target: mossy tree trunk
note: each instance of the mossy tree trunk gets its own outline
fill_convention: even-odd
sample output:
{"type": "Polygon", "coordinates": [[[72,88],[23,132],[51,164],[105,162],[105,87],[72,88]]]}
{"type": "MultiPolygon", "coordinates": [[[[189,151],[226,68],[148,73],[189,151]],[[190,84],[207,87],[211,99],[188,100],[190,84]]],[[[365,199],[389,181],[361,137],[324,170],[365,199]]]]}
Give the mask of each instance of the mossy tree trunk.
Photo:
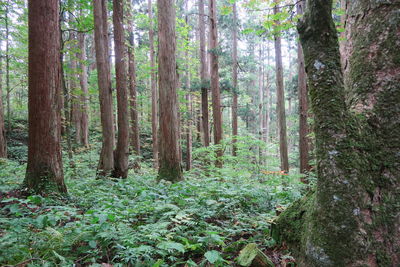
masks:
{"type": "Polygon", "coordinates": [[[278,221],[278,226],[283,234],[283,238],[288,237],[290,230],[282,224],[290,216],[296,214],[295,218],[304,223],[295,229],[303,234],[291,235],[292,247],[297,248],[301,265],[306,266],[398,266],[400,262],[400,175],[400,80],[400,59],[396,46],[400,41],[400,29],[399,2],[363,1],[352,1],[348,3],[347,37],[351,45],[345,89],[343,82],[337,34],[332,18],[332,0],[309,0],[305,16],[298,26],[305,59],[311,102],[315,117],[316,151],[318,171],[318,181],[315,195],[300,205],[307,208],[300,213],[298,208],[289,208],[278,221]]]}

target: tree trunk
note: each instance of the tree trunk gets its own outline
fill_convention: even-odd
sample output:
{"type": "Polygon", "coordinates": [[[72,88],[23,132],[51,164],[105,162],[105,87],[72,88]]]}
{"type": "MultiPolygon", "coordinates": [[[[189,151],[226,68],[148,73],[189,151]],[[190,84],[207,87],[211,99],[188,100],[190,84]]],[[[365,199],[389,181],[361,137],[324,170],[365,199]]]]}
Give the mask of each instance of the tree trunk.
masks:
{"type": "MultiPolygon", "coordinates": [[[[270,80],[269,71],[267,71],[265,72],[266,76],[266,83],[265,94],[266,100],[265,104],[266,108],[265,121],[265,139],[267,143],[269,142],[270,124],[270,112],[271,108],[270,106],[272,101],[270,101],[271,95],[271,87],[270,80]]],[[[267,43],[267,64],[268,68],[269,66],[270,58],[269,60],[270,54],[270,50],[269,43],[267,43]]]]}
{"type": "Polygon", "coordinates": [[[102,131],[102,148],[98,168],[98,176],[106,176],[110,175],[114,167],[114,154],[113,156],[114,138],[113,111],[113,104],[111,84],[110,74],[109,53],[108,30],[107,19],[108,15],[107,8],[107,0],[93,0],[94,10],[95,38],[96,58],[98,77],[100,108],[102,131]]]}
{"type": "MultiPolygon", "coordinates": [[[[186,128],[187,126],[186,133],[186,169],[187,171],[191,170],[192,166],[192,142],[193,144],[192,135],[193,113],[193,108],[191,90],[190,85],[191,87],[190,76],[190,68],[189,61],[190,63],[189,51],[187,48],[185,52],[186,62],[186,87],[188,91],[186,95],[187,104],[186,106],[187,110],[187,114],[186,119],[187,123],[186,128]]],[[[189,0],[185,1],[185,13],[188,14],[188,6],[189,0]]],[[[186,25],[189,25],[188,16],[186,14],[185,19],[186,25]]],[[[187,35],[187,41],[189,45],[190,43],[190,38],[189,31],[187,35]]]]}
{"type": "Polygon", "coordinates": [[[77,80],[78,67],[77,60],[75,56],[75,50],[77,49],[75,45],[76,35],[73,31],[70,36],[71,44],[69,48],[72,52],[70,54],[70,64],[71,74],[69,78],[70,80],[69,84],[70,84],[71,103],[72,105],[71,117],[75,130],[75,143],[80,145],[82,140],[81,135],[81,90],[77,83],[78,79],[77,80]]]}
{"type": "Polygon", "coordinates": [[[204,0],[199,0],[199,24],[200,46],[200,64],[201,64],[200,68],[201,90],[201,100],[202,122],[202,127],[203,143],[205,147],[208,147],[210,139],[209,132],[209,124],[208,101],[208,88],[207,71],[206,48],[206,42],[205,23],[204,0]]]}
{"type": "Polygon", "coordinates": [[[4,116],[4,112],[2,98],[2,58],[0,54],[0,158],[7,158],[7,151],[6,138],[5,131],[4,116]]]}
{"type": "MultiPolygon", "coordinates": [[[[309,146],[309,141],[307,136],[309,131],[308,130],[308,95],[306,77],[304,62],[303,50],[300,42],[298,42],[297,52],[298,54],[298,85],[299,107],[299,142],[300,164],[300,173],[305,173],[309,171],[310,167],[308,160],[309,146]]],[[[297,8],[297,14],[302,16],[305,5],[305,1],[301,1],[296,4],[297,8]]]]}
{"type": "MultiPolygon", "coordinates": [[[[129,54],[129,81],[130,103],[131,127],[131,144],[136,155],[140,157],[140,144],[139,125],[139,121],[137,101],[136,78],[135,55],[134,43],[133,26],[133,19],[131,14],[129,14],[128,17],[129,46],[128,52],[129,54]]],[[[136,169],[140,166],[137,164],[136,169]]]]}
{"type": "Polygon", "coordinates": [[[148,0],[148,12],[150,24],[149,27],[149,31],[150,53],[151,75],[151,81],[152,103],[152,110],[151,114],[152,122],[152,139],[154,167],[156,169],[158,168],[159,160],[159,155],[158,126],[159,128],[158,121],[158,98],[159,98],[157,89],[156,80],[155,58],[154,41],[153,18],[152,4],[152,0],[148,0]]]}
{"type": "MultiPolygon", "coordinates": [[[[283,76],[282,53],[281,48],[281,39],[280,32],[275,32],[274,35],[275,52],[276,70],[276,75],[277,97],[277,108],[279,136],[280,157],[281,165],[281,170],[287,172],[289,171],[288,154],[287,137],[286,126],[285,103],[284,89],[283,76]]],[[[275,14],[279,13],[280,9],[278,6],[278,0],[275,0],[275,5],[273,9],[275,14]]],[[[274,23],[279,24],[279,22],[277,21],[274,23]]]]}
{"type": "Polygon", "coordinates": [[[86,56],[85,33],[78,33],[79,49],[78,56],[80,63],[80,80],[81,94],[80,98],[81,110],[80,124],[81,128],[81,138],[80,142],[83,146],[88,147],[89,143],[88,139],[89,137],[89,106],[88,101],[89,103],[88,80],[88,76],[86,63],[86,56]]]}
{"type": "MultiPolygon", "coordinates": [[[[263,125],[263,117],[264,119],[263,112],[263,104],[264,106],[263,100],[264,98],[263,93],[263,46],[262,48],[263,42],[261,42],[259,46],[259,62],[258,77],[259,81],[258,88],[258,111],[259,137],[262,142],[263,138],[263,130],[264,132],[263,125]]],[[[264,154],[263,147],[261,144],[259,147],[259,159],[260,165],[262,162],[262,158],[264,154]]]]}
{"type": "Polygon", "coordinates": [[[193,144],[192,137],[192,123],[193,119],[192,116],[193,110],[192,101],[192,97],[190,92],[188,92],[186,96],[187,104],[188,115],[187,119],[187,123],[186,142],[186,169],[187,171],[191,170],[192,166],[192,142],[193,144]]]}
{"type": "MultiPolygon", "coordinates": [[[[220,145],[222,138],[222,121],[221,104],[219,84],[219,77],[218,56],[217,52],[218,46],[217,20],[217,9],[215,0],[209,0],[210,31],[211,69],[211,84],[212,98],[213,120],[214,125],[213,129],[214,135],[214,145],[220,145]]],[[[217,154],[216,167],[222,167],[222,160],[223,152],[222,148],[218,148],[216,152],[217,154]]]]}
{"type": "Polygon", "coordinates": [[[55,192],[66,193],[67,189],[64,183],[63,170],[61,152],[61,136],[60,95],[61,86],[60,73],[60,42],[59,19],[59,0],[37,1],[30,0],[28,3],[29,14],[28,18],[29,22],[29,100],[28,104],[29,116],[28,164],[24,183],[27,188],[33,190],[37,193],[55,192]]]}
{"type": "Polygon", "coordinates": [[[232,155],[235,156],[237,155],[237,149],[236,145],[238,133],[238,70],[237,47],[237,12],[236,1],[233,4],[233,25],[232,34],[233,38],[232,65],[233,63],[232,70],[233,89],[232,112],[232,133],[233,137],[232,144],[233,142],[232,151],[232,155]]]}
{"type": "Polygon", "coordinates": [[[176,51],[175,18],[175,0],[157,0],[158,14],[158,20],[159,58],[159,65],[158,69],[159,77],[160,111],[160,146],[159,179],[175,182],[183,179],[180,161],[179,148],[178,113],[178,105],[176,87],[177,83],[176,76],[176,60],[175,55],[176,51]]]}
{"type": "Polygon", "coordinates": [[[10,76],[10,46],[10,41],[9,20],[9,8],[10,2],[11,1],[7,0],[5,14],[5,23],[6,33],[5,37],[6,41],[6,91],[7,111],[7,126],[9,133],[11,130],[11,97],[10,76]]]}
{"type": "Polygon", "coordinates": [[[117,0],[113,0],[113,15],[114,35],[115,57],[116,83],[118,116],[118,136],[114,162],[115,166],[113,176],[119,178],[127,178],[128,172],[129,140],[129,124],[128,103],[127,76],[126,48],[125,43],[125,37],[123,25],[123,18],[124,8],[123,1],[117,0]]]}
{"type": "MultiPolygon", "coordinates": [[[[278,221],[276,225],[287,226],[287,232],[292,238],[292,247],[297,247],[300,261],[302,266],[400,266],[400,233],[399,229],[400,205],[400,162],[399,158],[400,144],[399,136],[400,128],[400,108],[400,79],[398,49],[396,44],[400,42],[400,17],[396,15],[400,7],[399,2],[354,1],[348,2],[347,36],[352,48],[349,52],[349,70],[344,89],[337,33],[332,17],[332,1],[320,0],[309,0],[305,17],[298,27],[304,54],[312,107],[315,117],[316,153],[318,168],[318,180],[316,192],[296,219],[297,229],[303,232],[293,235],[293,225],[287,220],[283,225],[278,221]]],[[[299,203],[285,211],[281,216],[281,222],[295,214],[299,203]]]]}

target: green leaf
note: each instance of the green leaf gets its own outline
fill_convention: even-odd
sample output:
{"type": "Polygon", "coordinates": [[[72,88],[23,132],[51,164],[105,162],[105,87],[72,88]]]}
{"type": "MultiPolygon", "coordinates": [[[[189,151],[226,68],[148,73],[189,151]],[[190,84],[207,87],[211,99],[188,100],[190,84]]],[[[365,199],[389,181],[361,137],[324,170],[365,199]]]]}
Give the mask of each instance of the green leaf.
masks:
{"type": "Polygon", "coordinates": [[[218,261],[222,260],[222,257],[221,257],[219,252],[215,250],[210,250],[212,251],[207,251],[204,255],[207,260],[212,264],[216,263],[218,261]]]}
{"type": "Polygon", "coordinates": [[[158,248],[163,249],[168,251],[175,250],[181,252],[181,253],[185,253],[185,248],[183,244],[175,242],[169,241],[163,241],[157,245],[158,248]]]}
{"type": "Polygon", "coordinates": [[[92,241],[88,241],[90,242],[88,243],[90,247],[94,249],[95,248],[97,247],[97,242],[94,240],[90,240],[92,241]]]}

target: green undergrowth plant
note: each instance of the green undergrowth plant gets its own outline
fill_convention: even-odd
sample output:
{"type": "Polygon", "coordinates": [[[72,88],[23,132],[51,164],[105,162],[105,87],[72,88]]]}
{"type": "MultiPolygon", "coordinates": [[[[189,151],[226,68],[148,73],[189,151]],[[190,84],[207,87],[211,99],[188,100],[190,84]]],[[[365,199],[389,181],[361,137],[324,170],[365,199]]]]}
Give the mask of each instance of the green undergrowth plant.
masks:
{"type": "Polygon", "coordinates": [[[118,266],[198,266],[234,266],[240,250],[248,243],[256,243],[262,250],[273,245],[274,241],[268,237],[271,221],[275,216],[277,207],[284,206],[299,198],[304,188],[299,182],[299,175],[284,175],[266,174],[261,167],[257,170],[254,166],[245,169],[241,162],[235,170],[227,164],[220,170],[214,170],[210,167],[199,166],[196,170],[186,173],[184,181],[173,184],[163,181],[157,183],[155,171],[143,164],[139,174],[131,172],[127,180],[95,179],[96,148],[81,151],[73,156],[74,164],[65,164],[66,181],[69,192],[67,197],[57,199],[33,195],[24,198],[18,195],[18,191],[9,191],[22,182],[26,167],[12,161],[1,161],[0,182],[1,197],[0,204],[0,265],[14,265],[24,263],[30,266],[53,266],[92,265],[108,263],[118,266]]]}

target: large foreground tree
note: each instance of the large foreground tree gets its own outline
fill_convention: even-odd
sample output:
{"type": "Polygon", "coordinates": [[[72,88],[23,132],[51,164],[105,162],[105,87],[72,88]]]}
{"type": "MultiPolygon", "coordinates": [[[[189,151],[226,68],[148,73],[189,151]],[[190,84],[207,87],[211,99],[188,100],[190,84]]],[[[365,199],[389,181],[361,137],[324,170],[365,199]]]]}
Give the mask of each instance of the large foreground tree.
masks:
{"type": "Polygon", "coordinates": [[[158,57],[159,65],[158,69],[159,77],[159,88],[160,114],[159,125],[160,129],[159,156],[159,179],[164,179],[170,181],[178,181],[183,179],[180,161],[180,153],[178,123],[178,106],[176,86],[177,86],[176,63],[176,45],[175,22],[175,0],[157,0],[158,14],[158,25],[159,53],[158,57]]]}
{"type": "Polygon", "coordinates": [[[24,183],[26,187],[39,193],[50,192],[59,192],[64,193],[67,191],[63,177],[63,170],[61,154],[61,104],[60,53],[59,6],[59,0],[53,0],[43,1],[39,0],[28,0],[29,20],[29,90],[28,96],[29,124],[28,161],[26,175],[24,183]]]}
{"type": "Polygon", "coordinates": [[[305,266],[400,266],[400,260],[400,86],[400,59],[398,51],[398,45],[400,41],[400,30],[399,1],[354,0],[347,3],[347,19],[346,34],[349,45],[345,84],[342,74],[337,33],[332,17],[332,0],[309,0],[304,20],[299,24],[299,32],[304,54],[312,107],[315,117],[316,152],[318,172],[317,192],[295,204],[284,213],[277,222],[275,236],[280,232],[282,238],[298,252],[300,265],[305,266]]]}

